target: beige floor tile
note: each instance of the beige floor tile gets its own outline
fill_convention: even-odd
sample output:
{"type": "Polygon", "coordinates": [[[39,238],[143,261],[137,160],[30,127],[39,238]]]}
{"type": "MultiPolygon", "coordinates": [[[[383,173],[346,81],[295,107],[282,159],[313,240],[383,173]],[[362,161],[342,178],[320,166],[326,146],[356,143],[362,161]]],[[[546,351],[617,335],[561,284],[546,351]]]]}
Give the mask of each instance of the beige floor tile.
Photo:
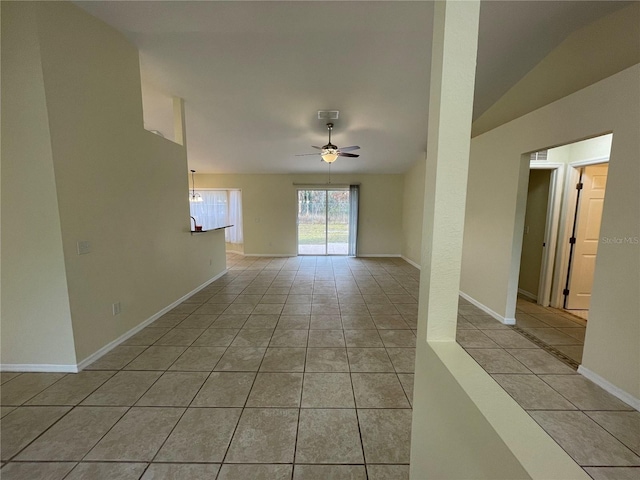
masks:
{"type": "Polygon", "coordinates": [[[268,348],[260,367],[260,372],[304,372],[305,358],[306,348],[275,347],[273,348],[268,348]]]}
{"type": "Polygon", "coordinates": [[[351,373],[356,405],[359,408],[410,408],[407,398],[396,374],[394,373],[351,373]]]}
{"type": "Polygon", "coordinates": [[[540,378],[582,410],[634,410],[630,406],[613,396],[597,385],[581,375],[542,375],[540,378]]]}
{"type": "Polygon", "coordinates": [[[584,326],[572,320],[566,316],[560,314],[550,313],[545,313],[533,312],[531,315],[552,327],[559,328],[575,328],[584,326]]]}
{"type": "Polygon", "coordinates": [[[144,463],[86,462],[78,464],[65,480],[138,480],[148,464],[144,463]]]}
{"type": "Polygon", "coordinates": [[[224,464],[221,469],[217,480],[291,480],[293,466],[284,464],[258,464],[254,465],[232,464],[224,464]]]}
{"type": "Polygon", "coordinates": [[[48,463],[43,462],[39,463],[10,463],[1,469],[1,475],[3,480],[62,480],[73,468],[76,464],[72,462],[48,463]]]}
{"type": "Polygon", "coordinates": [[[346,348],[307,348],[305,371],[308,372],[349,372],[349,366],[347,356],[346,348]]]}
{"type": "Polygon", "coordinates": [[[218,318],[211,326],[210,328],[215,329],[239,329],[243,328],[249,318],[249,314],[221,314],[218,318]]]}
{"type": "Polygon", "coordinates": [[[245,330],[248,328],[253,329],[274,329],[279,321],[279,315],[256,315],[252,314],[244,325],[245,330]]]}
{"type": "Polygon", "coordinates": [[[385,348],[348,348],[347,353],[351,372],[395,372],[394,368],[385,348]]]}
{"type": "Polygon", "coordinates": [[[516,326],[523,328],[545,328],[550,326],[529,314],[523,313],[516,313],[515,317],[516,319],[516,326]]]}
{"type": "Polygon", "coordinates": [[[163,406],[167,407],[178,406],[188,406],[207,378],[208,372],[165,372],[157,381],[137,402],[135,406],[163,406]]]}
{"type": "Polygon", "coordinates": [[[506,374],[495,374],[491,376],[509,393],[521,407],[527,410],[574,410],[577,408],[565,398],[549,386],[538,377],[534,375],[506,374]]]}
{"type": "Polygon", "coordinates": [[[368,309],[365,304],[340,304],[340,312],[344,317],[344,315],[360,317],[364,316],[365,317],[370,318],[370,314],[368,309]]]}
{"type": "Polygon", "coordinates": [[[21,372],[0,372],[0,384],[3,384],[10,380],[14,379],[22,374],[21,372]]]}
{"type": "Polygon", "coordinates": [[[266,348],[262,347],[229,347],[216,366],[214,371],[257,371],[265,354],[266,348]]]}
{"type": "Polygon", "coordinates": [[[588,416],[596,422],[638,455],[640,455],[640,412],[636,411],[622,412],[612,412],[595,411],[591,412],[585,412],[588,416]]]}
{"type": "Polygon", "coordinates": [[[501,347],[504,348],[538,348],[535,344],[530,341],[520,334],[513,330],[509,329],[505,330],[499,329],[489,329],[487,330],[482,330],[483,333],[501,347]]]}
{"type": "Polygon", "coordinates": [[[186,314],[174,314],[168,313],[163,315],[152,323],[150,326],[157,328],[172,328],[181,323],[185,319],[190,315],[186,314]]]}
{"type": "Polygon", "coordinates": [[[638,480],[640,477],[640,467],[587,467],[583,469],[595,480],[638,480]]]}
{"type": "Polygon", "coordinates": [[[310,323],[310,315],[281,315],[277,325],[277,329],[309,329],[310,323]]]}
{"type": "Polygon", "coordinates": [[[128,346],[150,346],[167,333],[172,329],[170,328],[158,328],[151,326],[153,327],[147,327],[143,329],[119,345],[128,346]]]}
{"type": "Polygon", "coordinates": [[[365,303],[364,298],[361,294],[343,294],[338,291],[338,300],[341,305],[345,304],[361,304],[365,303]]]}
{"type": "Polygon", "coordinates": [[[59,373],[24,373],[4,383],[0,392],[0,404],[4,406],[17,406],[22,404],[38,394],[48,387],[63,378],[67,374],[59,373]]]}
{"type": "Polygon", "coordinates": [[[162,372],[121,371],[115,375],[82,402],[82,405],[125,406],[131,406],[141,397],[162,374],[162,372]]]}
{"type": "Polygon", "coordinates": [[[578,340],[580,344],[584,343],[586,331],[586,328],[557,328],[559,329],[556,329],[565,334],[578,340]]]}
{"type": "Polygon", "coordinates": [[[206,329],[200,329],[174,328],[154,343],[155,346],[190,346],[206,329]]]}
{"type": "Polygon", "coordinates": [[[344,347],[345,345],[344,335],[342,330],[310,330],[309,332],[308,347],[318,348],[316,347],[325,348],[337,348],[344,347]]]}
{"type": "Polygon", "coordinates": [[[305,373],[302,400],[302,408],[355,408],[353,392],[350,375],[347,373],[305,373]]]}
{"type": "Polygon", "coordinates": [[[19,407],[15,406],[3,406],[1,407],[0,408],[0,418],[2,418],[9,414],[9,413],[19,407]]]}
{"type": "Polygon", "coordinates": [[[249,407],[299,407],[302,388],[303,373],[258,373],[250,393],[246,406],[249,407]]]}
{"type": "Polygon", "coordinates": [[[415,367],[415,348],[387,348],[387,353],[397,373],[414,373],[415,367]]]}
{"type": "Polygon", "coordinates": [[[218,315],[191,314],[184,320],[174,327],[180,329],[206,329],[210,327],[218,317],[218,315]]]}
{"type": "Polygon", "coordinates": [[[373,321],[377,328],[383,330],[397,330],[408,329],[410,328],[401,315],[372,315],[373,321]]]}
{"type": "Polygon", "coordinates": [[[414,374],[399,373],[397,376],[403,388],[408,399],[410,404],[413,405],[414,376],[414,374]]]}
{"type": "Polygon", "coordinates": [[[472,356],[483,369],[489,373],[496,373],[513,374],[511,373],[528,374],[532,372],[528,369],[505,350],[504,349],[470,349],[466,352],[472,356]]]}
{"type": "Polygon", "coordinates": [[[388,316],[399,315],[399,312],[396,307],[392,304],[367,304],[367,307],[370,313],[373,317],[378,316],[388,316]]]}
{"type": "Polygon", "coordinates": [[[143,352],[148,347],[142,346],[126,346],[120,345],[115,348],[85,368],[85,370],[117,370],[121,369],[143,352]]]}
{"type": "Polygon", "coordinates": [[[70,410],[70,407],[21,407],[16,409],[3,418],[2,423],[2,440],[0,444],[0,459],[7,460],[14,456],[70,410]]]}
{"type": "Polygon", "coordinates": [[[151,461],[162,445],[184,412],[185,408],[133,407],[125,415],[99,442],[86,456],[84,460],[123,461],[151,461]]]}
{"type": "Polygon", "coordinates": [[[408,409],[358,409],[358,417],[365,457],[367,463],[388,464],[409,464],[410,452],[411,428],[412,412],[408,409]]]}
{"type": "Polygon", "coordinates": [[[257,305],[252,313],[257,314],[280,315],[284,307],[284,303],[281,304],[277,303],[262,303],[257,305]]]}
{"type": "Polygon", "coordinates": [[[458,309],[458,313],[466,317],[469,316],[473,316],[486,315],[486,313],[482,310],[475,306],[470,304],[466,304],[468,305],[459,305],[458,309]]]}
{"type": "Polygon", "coordinates": [[[529,413],[542,428],[581,466],[640,466],[640,458],[582,412],[533,411],[529,413]]]}
{"type": "Polygon", "coordinates": [[[415,347],[416,343],[416,338],[414,333],[410,330],[380,330],[379,333],[386,348],[387,347],[415,347]]]}
{"type": "Polygon", "coordinates": [[[204,462],[213,463],[222,462],[232,437],[242,410],[238,408],[189,408],[184,414],[156,456],[154,460],[162,462],[204,462]]]}
{"type": "Polygon", "coordinates": [[[245,328],[245,329],[240,330],[231,345],[233,347],[264,347],[268,346],[272,335],[274,331],[272,328],[262,329],[245,328]]]}
{"type": "Polygon", "coordinates": [[[345,332],[351,330],[376,330],[376,327],[370,315],[362,315],[344,314],[341,315],[343,328],[345,332]]]}
{"type": "Polygon", "coordinates": [[[124,370],[167,370],[187,348],[186,346],[154,346],[149,347],[125,367],[124,370]]]}
{"type": "Polygon", "coordinates": [[[221,466],[217,464],[181,464],[159,463],[151,463],[140,480],[214,480],[221,466]]]}
{"type": "Polygon", "coordinates": [[[409,480],[409,465],[367,465],[368,479],[371,480],[409,480]]]}
{"type": "Polygon", "coordinates": [[[340,315],[340,310],[339,305],[336,300],[336,302],[332,304],[321,303],[317,303],[312,304],[312,308],[311,313],[313,315],[333,315],[335,316],[340,315]]]}
{"type": "Polygon", "coordinates": [[[243,407],[246,401],[254,381],[256,373],[236,372],[213,372],[204,384],[194,399],[191,405],[193,407],[243,407]]]}
{"type": "Polygon", "coordinates": [[[209,301],[198,308],[194,313],[199,315],[202,314],[213,315],[217,315],[221,314],[225,311],[229,304],[229,303],[222,301],[225,299],[214,296],[209,301]]]}
{"type": "Polygon", "coordinates": [[[348,347],[383,347],[384,345],[377,330],[345,330],[344,335],[347,348],[348,347]]]}
{"type": "Polygon", "coordinates": [[[288,295],[284,294],[265,294],[260,301],[261,304],[279,304],[277,305],[283,304],[286,302],[288,295]]]}
{"type": "Polygon", "coordinates": [[[320,329],[331,330],[335,330],[342,329],[342,323],[340,315],[332,315],[314,314],[316,315],[311,315],[310,328],[316,330],[320,329]]]}
{"type": "Polygon", "coordinates": [[[233,341],[240,329],[218,328],[209,328],[193,343],[192,347],[200,346],[217,347],[228,347],[233,341]]]}
{"type": "Polygon", "coordinates": [[[541,340],[545,343],[552,346],[563,345],[573,345],[582,344],[583,342],[571,336],[565,334],[554,328],[524,328],[527,332],[541,340]]]}
{"type": "Polygon", "coordinates": [[[349,464],[360,463],[364,461],[358,427],[358,423],[355,409],[301,409],[300,415],[295,463],[313,463],[327,464],[344,463],[349,464]]]}
{"type": "Polygon", "coordinates": [[[233,463],[289,463],[293,462],[298,418],[298,409],[283,409],[271,408],[265,409],[251,408],[244,410],[241,417],[224,462],[233,463]]]}
{"type": "Polygon", "coordinates": [[[367,477],[364,465],[295,465],[294,471],[293,480],[366,480],[367,477]]]}
{"type": "Polygon", "coordinates": [[[173,308],[169,313],[174,314],[190,314],[194,312],[198,307],[200,305],[196,304],[191,304],[183,303],[173,308]]]}
{"type": "Polygon", "coordinates": [[[254,310],[255,306],[252,304],[236,303],[232,303],[222,312],[226,315],[247,315],[251,314],[254,310]]]}
{"type": "Polygon", "coordinates": [[[189,371],[205,371],[209,372],[213,370],[215,366],[227,349],[224,347],[188,347],[185,351],[171,366],[168,370],[189,371]]]}
{"type": "Polygon", "coordinates": [[[263,295],[259,294],[240,294],[234,299],[232,303],[240,303],[256,305],[263,299],[263,295]]]}
{"type": "Polygon", "coordinates": [[[460,316],[458,316],[457,320],[457,324],[456,326],[458,330],[477,330],[477,327],[476,327],[465,319],[464,317],[460,316]]]}
{"type": "Polygon", "coordinates": [[[127,411],[127,407],[79,407],[72,410],[18,455],[17,459],[21,461],[80,461],[85,455],[127,411]]]}
{"type": "Polygon", "coordinates": [[[46,389],[26,403],[28,405],[75,405],[79,403],[116,373],[115,371],[89,371],[68,375],[46,389]]]}
{"type": "Polygon", "coordinates": [[[311,304],[296,304],[288,303],[284,305],[281,314],[286,316],[307,315],[311,315],[311,304]]]}
{"type": "Polygon", "coordinates": [[[540,349],[507,349],[506,351],[512,355],[534,373],[537,374],[575,374],[576,371],[550,354],[540,349]]]}
{"type": "Polygon", "coordinates": [[[583,362],[582,361],[583,351],[583,345],[576,346],[578,345],[556,345],[555,348],[566,355],[570,358],[579,363],[583,362]]]}
{"type": "Polygon", "coordinates": [[[306,347],[308,339],[308,330],[283,329],[277,328],[274,332],[269,344],[270,347],[306,347]]]}

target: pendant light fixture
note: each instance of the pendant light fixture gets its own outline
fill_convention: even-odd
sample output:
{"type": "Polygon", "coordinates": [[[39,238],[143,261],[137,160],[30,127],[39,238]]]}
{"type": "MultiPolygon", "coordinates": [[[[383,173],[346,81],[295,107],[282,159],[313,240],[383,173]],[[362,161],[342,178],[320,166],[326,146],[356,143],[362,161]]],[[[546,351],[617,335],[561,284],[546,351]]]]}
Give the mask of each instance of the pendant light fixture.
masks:
{"type": "Polygon", "coordinates": [[[192,191],[190,195],[189,196],[189,201],[193,203],[198,203],[203,202],[203,199],[200,194],[195,192],[195,185],[194,174],[197,172],[194,170],[190,170],[192,178],[192,191]]]}

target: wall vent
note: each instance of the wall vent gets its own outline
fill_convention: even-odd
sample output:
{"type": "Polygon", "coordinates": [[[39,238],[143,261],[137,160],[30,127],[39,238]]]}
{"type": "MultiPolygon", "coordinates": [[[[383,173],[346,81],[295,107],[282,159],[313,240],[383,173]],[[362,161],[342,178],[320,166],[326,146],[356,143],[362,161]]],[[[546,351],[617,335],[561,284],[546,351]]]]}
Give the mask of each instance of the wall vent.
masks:
{"type": "Polygon", "coordinates": [[[334,120],[338,119],[339,115],[339,111],[337,110],[324,111],[320,110],[322,111],[318,111],[318,119],[321,120],[334,120]]]}
{"type": "Polygon", "coordinates": [[[547,161],[548,159],[548,150],[542,150],[542,151],[531,153],[530,160],[533,161],[547,161]]]}

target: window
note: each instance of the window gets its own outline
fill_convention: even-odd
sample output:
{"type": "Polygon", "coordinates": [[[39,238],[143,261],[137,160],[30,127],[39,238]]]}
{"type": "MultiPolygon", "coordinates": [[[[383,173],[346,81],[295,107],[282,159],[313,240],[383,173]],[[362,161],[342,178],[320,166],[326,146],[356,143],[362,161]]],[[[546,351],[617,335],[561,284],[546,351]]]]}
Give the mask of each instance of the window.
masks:
{"type": "Polygon", "coordinates": [[[190,215],[196,219],[196,223],[202,226],[205,231],[228,225],[233,225],[233,227],[225,229],[225,241],[229,243],[234,243],[239,244],[243,243],[242,220],[242,213],[241,190],[195,190],[203,198],[203,202],[190,202],[190,215]]]}

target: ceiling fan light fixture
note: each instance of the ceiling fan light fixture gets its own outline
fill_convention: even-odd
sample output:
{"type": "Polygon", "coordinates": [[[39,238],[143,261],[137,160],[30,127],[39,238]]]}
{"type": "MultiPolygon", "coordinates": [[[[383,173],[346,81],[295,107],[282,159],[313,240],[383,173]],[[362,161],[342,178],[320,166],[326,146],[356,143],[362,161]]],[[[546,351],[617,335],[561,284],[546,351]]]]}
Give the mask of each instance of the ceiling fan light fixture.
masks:
{"type": "Polygon", "coordinates": [[[337,159],[339,155],[339,151],[337,146],[329,144],[322,147],[321,154],[322,159],[327,163],[333,163],[337,159]]]}
{"type": "Polygon", "coordinates": [[[195,192],[195,184],[194,175],[196,171],[194,170],[190,170],[192,179],[192,191],[189,195],[189,202],[194,203],[199,203],[203,202],[203,198],[202,197],[199,193],[195,192]]]}

